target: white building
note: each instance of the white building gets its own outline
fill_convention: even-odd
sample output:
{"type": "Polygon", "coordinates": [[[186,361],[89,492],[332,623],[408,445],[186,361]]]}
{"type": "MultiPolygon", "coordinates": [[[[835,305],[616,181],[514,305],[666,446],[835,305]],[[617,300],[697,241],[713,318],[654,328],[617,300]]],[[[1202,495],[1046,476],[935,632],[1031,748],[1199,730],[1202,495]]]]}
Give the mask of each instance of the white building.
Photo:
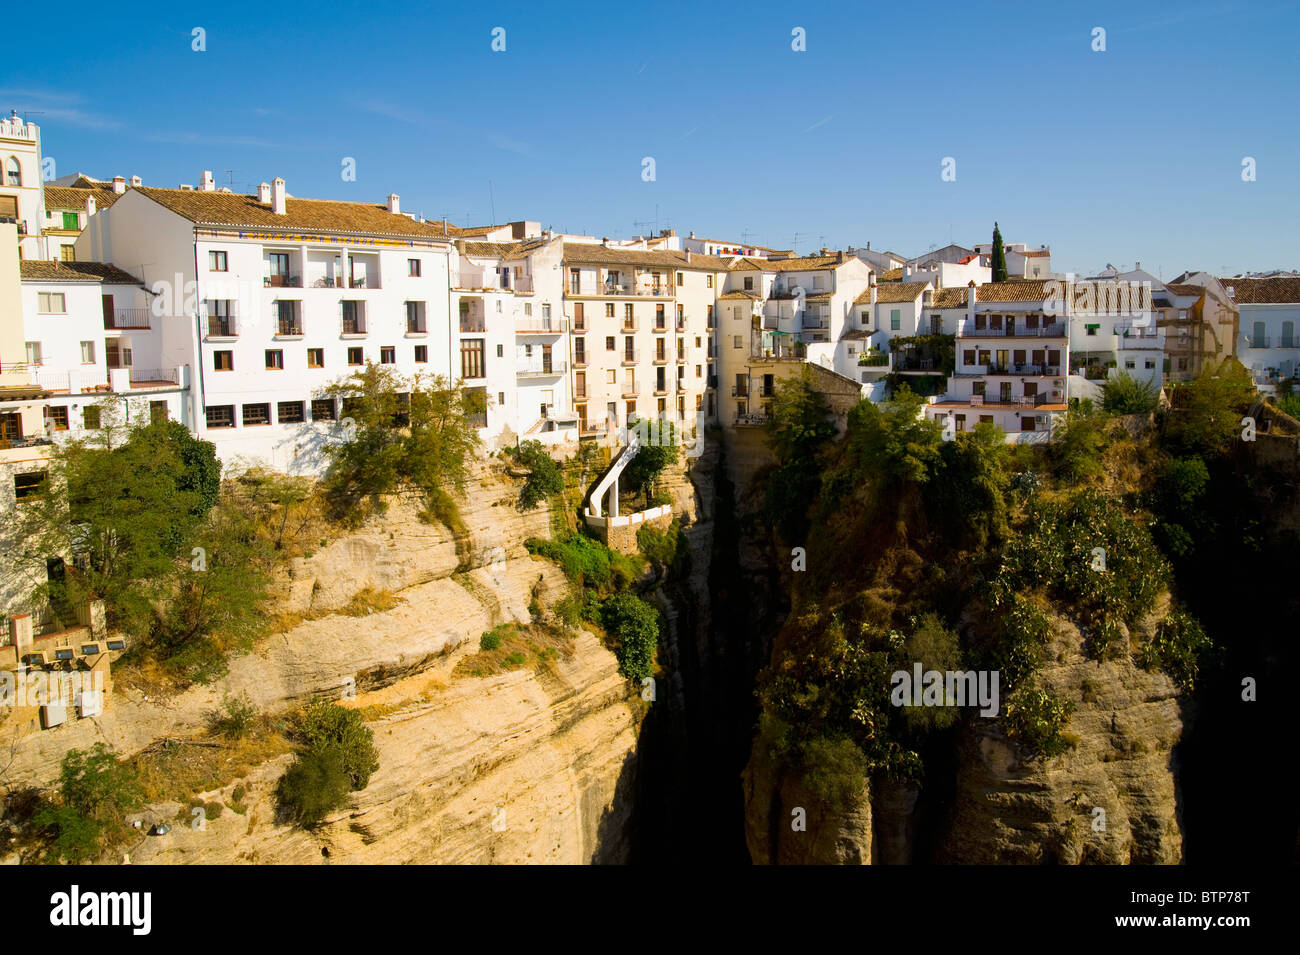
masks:
{"type": "Polygon", "coordinates": [[[9,118],[0,119],[0,222],[14,222],[17,227],[20,257],[26,259],[46,258],[42,234],[45,222],[43,198],[43,178],[40,128],[35,124],[26,122],[14,111],[9,118]]]}
{"type": "Polygon", "coordinates": [[[1296,336],[1300,323],[1300,276],[1279,276],[1267,278],[1223,278],[1219,280],[1238,309],[1240,317],[1240,335],[1236,351],[1245,366],[1250,369],[1257,385],[1271,391],[1282,378],[1296,378],[1300,373],[1300,337],[1296,336]]]}
{"type": "Polygon", "coordinates": [[[928,418],[952,425],[955,432],[973,429],[977,423],[989,422],[1004,430],[1008,442],[1046,441],[1067,410],[1067,380],[1069,365],[1069,314],[1052,314],[1053,281],[1012,281],[967,287],[964,297],[964,316],[956,332],[956,366],[945,394],[931,401],[925,411],[928,418]]]}
{"type": "Polygon", "coordinates": [[[291,198],[282,179],[260,186],[257,196],[216,191],[207,173],[201,190],[134,188],[92,218],[75,244],[77,260],[109,261],[140,278],[157,296],[151,308],[160,325],[159,362],[162,367],[194,367],[189,416],[197,436],[213,442],[225,463],[241,458],[291,473],[319,473],[325,465],[323,444],[340,437],[340,408],[324,390],[374,361],[408,377],[421,373],[454,376],[448,289],[451,240],[401,212],[396,194],[384,205],[291,198]]]}
{"type": "MultiPolygon", "coordinates": [[[[1003,246],[1009,278],[1046,279],[1054,277],[1051,267],[1050,248],[1044,244],[1034,250],[1023,243],[1004,243],[1003,246]]],[[[991,265],[993,246],[991,242],[975,244],[974,249],[984,260],[984,265],[991,265]]]]}

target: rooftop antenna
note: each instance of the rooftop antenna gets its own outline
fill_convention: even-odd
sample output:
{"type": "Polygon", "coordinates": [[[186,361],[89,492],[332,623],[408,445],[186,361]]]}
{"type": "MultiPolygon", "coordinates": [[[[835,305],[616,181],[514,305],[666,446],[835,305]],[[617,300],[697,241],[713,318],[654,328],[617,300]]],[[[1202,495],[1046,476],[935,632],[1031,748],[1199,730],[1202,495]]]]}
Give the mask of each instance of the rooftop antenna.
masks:
{"type": "Polygon", "coordinates": [[[799,241],[802,233],[796,231],[793,236],[792,251],[797,252],[799,241]]]}
{"type": "Polygon", "coordinates": [[[227,186],[233,193],[233,178],[235,173],[240,171],[235,169],[227,169],[225,171],[227,175],[227,186]]]}
{"type": "Polygon", "coordinates": [[[746,230],[742,232],[741,236],[743,244],[747,245],[751,244],[750,239],[753,234],[750,230],[746,229],[746,230]]]}
{"type": "Polygon", "coordinates": [[[495,208],[492,181],[493,180],[489,179],[489,188],[491,211],[492,216],[491,220],[491,224],[495,225],[497,221],[495,214],[495,208]]]}

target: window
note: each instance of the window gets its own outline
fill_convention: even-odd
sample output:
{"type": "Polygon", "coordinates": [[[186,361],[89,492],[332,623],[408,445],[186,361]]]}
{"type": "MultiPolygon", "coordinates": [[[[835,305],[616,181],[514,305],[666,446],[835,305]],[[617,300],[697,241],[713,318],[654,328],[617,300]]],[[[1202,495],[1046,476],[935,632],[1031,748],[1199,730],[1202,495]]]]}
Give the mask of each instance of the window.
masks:
{"type": "Polygon", "coordinates": [[[76,231],[80,229],[79,212],[68,212],[66,211],[62,213],[62,228],[67,231],[76,231]]]}
{"type": "Polygon", "coordinates": [[[746,276],[743,281],[744,283],[744,290],[748,291],[752,291],[754,287],[754,280],[752,276],[746,276]]]}
{"type": "Polygon", "coordinates": [[[301,336],[303,332],[299,314],[300,301],[295,300],[278,300],[274,303],[276,310],[276,325],[275,334],[279,336],[301,336]]]}
{"type": "Polygon", "coordinates": [[[676,283],[679,287],[684,286],[684,273],[680,271],[676,273],[676,283]]]}
{"type": "Polygon", "coordinates": [[[96,405],[87,405],[83,410],[83,427],[88,430],[97,430],[101,428],[101,409],[96,405]]]}
{"type": "Polygon", "coordinates": [[[421,277],[422,273],[422,269],[421,260],[417,258],[410,258],[408,261],[408,277],[421,277]]]}
{"type": "Polygon", "coordinates": [[[485,378],[485,351],[483,339],[462,339],[461,344],[461,378],[485,378]]]}
{"type": "Polygon", "coordinates": [[[6,174],[5,179],[6,186],[22,186],[22,178],[21,167],[16,157],[9,157],[5,165],[6,174]]]}
{"type": "Polygon", "coordinates": [[[890,326],[891,330],[899,330],[901,326],[901,309],[891,309],[890,316],[890,326]]]}
{"type": "Polygon", "coordinates": [[[300,423],[305,420],[305,410],[303,401],[277,402],[277,420],[279,424],[300,423]]]}
{"type": "Polygon", "coordinates": [[[206,424],[209,429],[228,428],[234,428],[234,405],[222,405],[220,406],[210,406],[206,408],[206,424]]]}
{"type": "Polygon", "coordinates": [[[342,312],[342,333],[346,335],[363,335],[366,331],[363,303],[356,300],[345,300],[341,302],[342,312]]]}
{"type": "Polygon", "coordinates": [[[696,373],[696,378],[702,378],[702,366],[697,364],[695,367],[696,373]]]}
{"type": "Polygon", "coordinates": [[[406,334],[422,334],[426,332],[425,317],[425,303],[421,301],[405,301],[406,317],[406,334]]]}
{"type": "Polygon", "coordinates": [[[1098,333],[1099,323],[1085,324],[1085,331],[1087,336],[1096,336],[1098,333]]]}
{"type": "Polygon", "coordinates": [[[69,426],[68,408],[65,406],[48,406],[46,409],[47,424],[57,431],[67,431],[69,426]]]}
{"type": "Polygon", "coordinates": [[[93,364],[95,361],[95,345],[94,341],[80,341],[81,362],[84,364],[93,364]]]}
{"type": "Polygon", "coordinates": [[[243,426],[270,425],[270,403],[243,404],[242,413],[243,426]]]}
{"type": "Polygon", "coordinates": [[[311,416],[313,421],[325,421],[334,420],[336,415],[335,408],[335,403],[333,398],[325,398],[311,400],[311,416]]]}
{"type": "Polygon", "coordinates": [[[625,303],[624,316],[625,324],[631,326],[634,319],[634,311],[632,303],[625,303]]]}
{"type": "Polygon", "coordinates": [[[576,372],[575,377],[575,397],[586,397],[586,372],[576,372]]]}
{"type": "Polygon", "coordinates": [[[1146,359],[1144,367],[1148,370],[1151,370],[1155,368],[1155,363],[1154,359],[1146,359]]]}
{"type": "Polygon", "coordinates": [[[606,370],[606,384],[616,384],[616,371],[612,369],[606,370]]]}
{"type": "Polygon", "coordinates": [[[214,364],[214,371],[233,371],[233,352],[228,350],[213,352],[214,364]]]}
{"type": "MultiPolygon", "coordinates": [[[[585,329],[585,316],[584,303],[579,302],[574,304],[574,318],[573,325],[575,331],[585,329]]],[[[546,310],[549,312],[549,305],[546,310]]]]}
{"type": "Polygon", "coordinates": [[[363,348],[359,347],[349,347],[347,350],[347,362],[349,366],[361,366],[364,362],[364,357],[363,348]]]}
{"type": "Polygon", "coordinates": [[[309,368],[324,368],[324,348],[311,348],[307,349],[307,364],[309,368]]]}
{"type": "Polygon", "coordinates": [[[656,329],[663,330],[666,325],[666,318],[664,304],[657,304],[656,306],[655,325],[656,329]]]}
{"type": "Polygon", "coordinates": [[[706,276],[706,287],[710,289],[714,287],[714,275],[710,274],[706,276]]]}
{"type": "MultiPolygon", "coordinates": [[[[551,307],[550,303],[542,303],[542,316],[543,320],[549,322],[551,315],[551,307]]],[[[526,310],[531,307],[526,305],[526,310]]]]}
{"type": "Polygon", "coordinates": [[[1134,359],[1125,359],[1125,368],[1128,370],[1134,370],[1136,366],[1134,359]]]}
{"type": "Polygon", "coordinates": [[[733,349],[740,349],[742,346],[742,336],[736,334],[733,338],[733,349]]]}
{"type": "Polygon", "coordinates": [[[224,272],[228,271],[228,256],[226,251],[209,250],[209,271],[224,272]]]}
{"type": "Polygon", "coordinates": [[[427,346],[423,345],[418,345],[414,347],[414,361],[417,363],[427,363],[427,346]]]}
{"type": "Polygon", "coordinates": [[[38,311],[42,314],[62,314],[66,313],[65,304],[65,293],[39,292],[38,297],[38,311]]]}
{"type": "Polygon", "coordinates": [[[611,318],[615,317],[615,307],[614,303],[610,302],[605,304],[605,313],[606,317],[611,318]]]}
{"type": "Polygon", "coordinates": [[[46,471],[33,472],[14,474],[14,487],[16,499],[21,500],[27,498],[39,496],[44,490],[46,482],[46,471]]]}
{"type": "Polygon", "coordinates": [[[59,250],[61,261],[67,262],[71,262],[75,261],[75,248],[71,245],[62,245],[59,250]]]}
{"type": "MultiPolygon", "coordinates": [[[[504,347],[501,343],[496,346],[496,358],[504,358],[504,347]]],[[[526,346],[527,348],[531,346],[526,346]]]]}
{"type": "Polygon", "coordinates": [[[231,337],[237,335],[234,317],[234,302],[230,300],[205,300],[204,309],[208,319],[208,337],[231,337]]]}
{"type": "Polygon", "coordinates": [[[605,340],[606,351],[614,351],[616,348],[616,340],[614,336],[607,336],[605,340]]]}
{"type": "Polygon", "coordinates": [[[278,349],[276,350],[265,350],[265,367],[269,370],[283,370],[284,364],[283,351],[278,349]]]}
{"type": "Polygon", "coordinates": [[[380,364],[395,364],[395,346],[382,346],[380,350],[380,364]]]}

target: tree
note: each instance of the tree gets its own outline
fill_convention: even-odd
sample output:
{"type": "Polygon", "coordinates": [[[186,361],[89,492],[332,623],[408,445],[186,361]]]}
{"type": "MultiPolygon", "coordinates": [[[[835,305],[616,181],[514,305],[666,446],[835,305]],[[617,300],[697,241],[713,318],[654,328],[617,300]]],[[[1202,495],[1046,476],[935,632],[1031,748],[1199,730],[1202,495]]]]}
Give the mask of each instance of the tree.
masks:
{"type": "Polygon", "coordinates": [[[280,779],[277,795],[282,815],[305,828],[317,824],[330,812],[346,803],[350,792],[363,790],[378,767],[378,754],[373,744],[373,733],[364,723],[359,712],[328,701],[318,701],[306,707],[296,731],[307,747],[280,779]]]}
{"type": "Polygon", "coordinates": [[[1138,381],[1124,371],[1101,384],[1102,406],[1106,412],[1117,415],[1149,414],[1157,409],[1158,393],[1154,383],[1147,381],[1138,381]]]}
{"type": "Polygon", "coordinates": [[[366,787],[372,774],[378,769],[378,754],[373,744],[373,733],[364,723],[359,712],[328,701],[317,701],[306,708],[299,730],[309,749],[319,751],[331,747],[339,747],[342,757],[344,770],[348,776],[353,790],[359,791],[366,787]]]}
{"type": "Polygon", "coordinates": [[[1256,399],[1253,381],[1249,372],[1236,359],[1227,359],[1215,366],[1207,367],[1196,380],[1176,388],[1173,412],[1166,418],[1165,437],[1179,451],[1204,454],[1219,454],[1227,451],[1240,437],[1242,430],[1241,419],[1256,399]]]}
{"type": "Polygon", "coordinates": [[[889,401],[879,404],[864,399],[848,413],[848,454],[858,472],[869,475],[881,475],[887,484],[911,482],[920,484],[927,481],[938,459],[942,442],[942,428],[937,422],[924,418],[921,411],[927,400],[914,394],[905,384],[889,401]]]}
{"type": "Polygon", "coordinates": [[[765,510],[768,520],[774,522],[786,541],[803,540],[808,523],[807,513],[809,504],[816,496],[821,484],[821,465],[818,456],[836,432],[825,397],[813,387],[811,369],[803,365],[800,376],[777,380],[765,440],[779,462],[767,477],[765,492],[765,510]]]}
{"type": "Polygon", "coordinates": [[[673,424],[666,420],[659,423],[657,439],[653,434],[646,419],[629,421],[629,428],[649,436],[639,446],[636,454],[624,470],[620,478],[630,486],[643,492],[648,503],[651,498],[660,474],[670,465],[677,465],[680,453],[679,437],[673,424]]]}
{"type": "Polygon", "coordinates": [[[1008,278],[1008,272],[1004,245],[998,224],[995,220],[995,226],[992,239],[991,270],[991,277],[993,282],[1005,282],[1008,278]]]}
{"type": "Polygon", "coordinates": [[[325,448],[331,462],[322,482],[334,518],[356,525],[371,512],[384,510],[384,496],[406,485],[422,490],[431,501],[449,486],[464,487],[470,458],[479,445],[477,418],[486,410],[482,393],[471,391],[440,376],[417,376],[408,380],[388,367],[368,362],[364,369],[327,389],[327,393],[342,398],[347,440],[325,448]]]}
{"type": "Polygon", "coordinates": [[[615,635],[618,642],[614,650],[621,672],[630,679],[639,680],[653,675],[655,654],[658,642],[660,623],[657,608],[631,593],[619,593],[604,603],[602,615],[606,629],[615,635]]]}
{"type": "Polygon", "coordinates": [[[515,455],[518,462],[529,470],[529,475],[521,491],[518,507],[522,510],[531,509],[547,497],[560,493],[565,489],[562,468],[550,455],[539,441],[533,440],[520,443],[515,455]]]}
{"type": "Polygon", "coordinates": [[[50,861],[66,860],[75,863],[87,861],[99,852],[107,842],[120,836],[125,830],[123,816],[143,803],[143,791],[134,767],[118,760],[113,752],[102,742],[87,750],[73,749],[64,754],[60,769],[58,802],[45,805],[33,818],[33,825],[45,832],[50,843],[47,855],[50,861]]]}

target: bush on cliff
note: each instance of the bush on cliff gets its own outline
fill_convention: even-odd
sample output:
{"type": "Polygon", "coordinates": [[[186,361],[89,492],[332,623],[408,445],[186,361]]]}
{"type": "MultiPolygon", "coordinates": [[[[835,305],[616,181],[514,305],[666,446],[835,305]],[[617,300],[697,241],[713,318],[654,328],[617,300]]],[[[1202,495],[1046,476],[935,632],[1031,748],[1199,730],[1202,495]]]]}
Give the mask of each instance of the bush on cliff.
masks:
{"type": "Polygon", "coordinates": [[[640,680],[653,675],[660,628],[660,616],[657,608],[633,594],[621,592],[605,602],[602,615],[606,629],[617,640],[614,650],[621,672],[630,679],[640,680]]]}

